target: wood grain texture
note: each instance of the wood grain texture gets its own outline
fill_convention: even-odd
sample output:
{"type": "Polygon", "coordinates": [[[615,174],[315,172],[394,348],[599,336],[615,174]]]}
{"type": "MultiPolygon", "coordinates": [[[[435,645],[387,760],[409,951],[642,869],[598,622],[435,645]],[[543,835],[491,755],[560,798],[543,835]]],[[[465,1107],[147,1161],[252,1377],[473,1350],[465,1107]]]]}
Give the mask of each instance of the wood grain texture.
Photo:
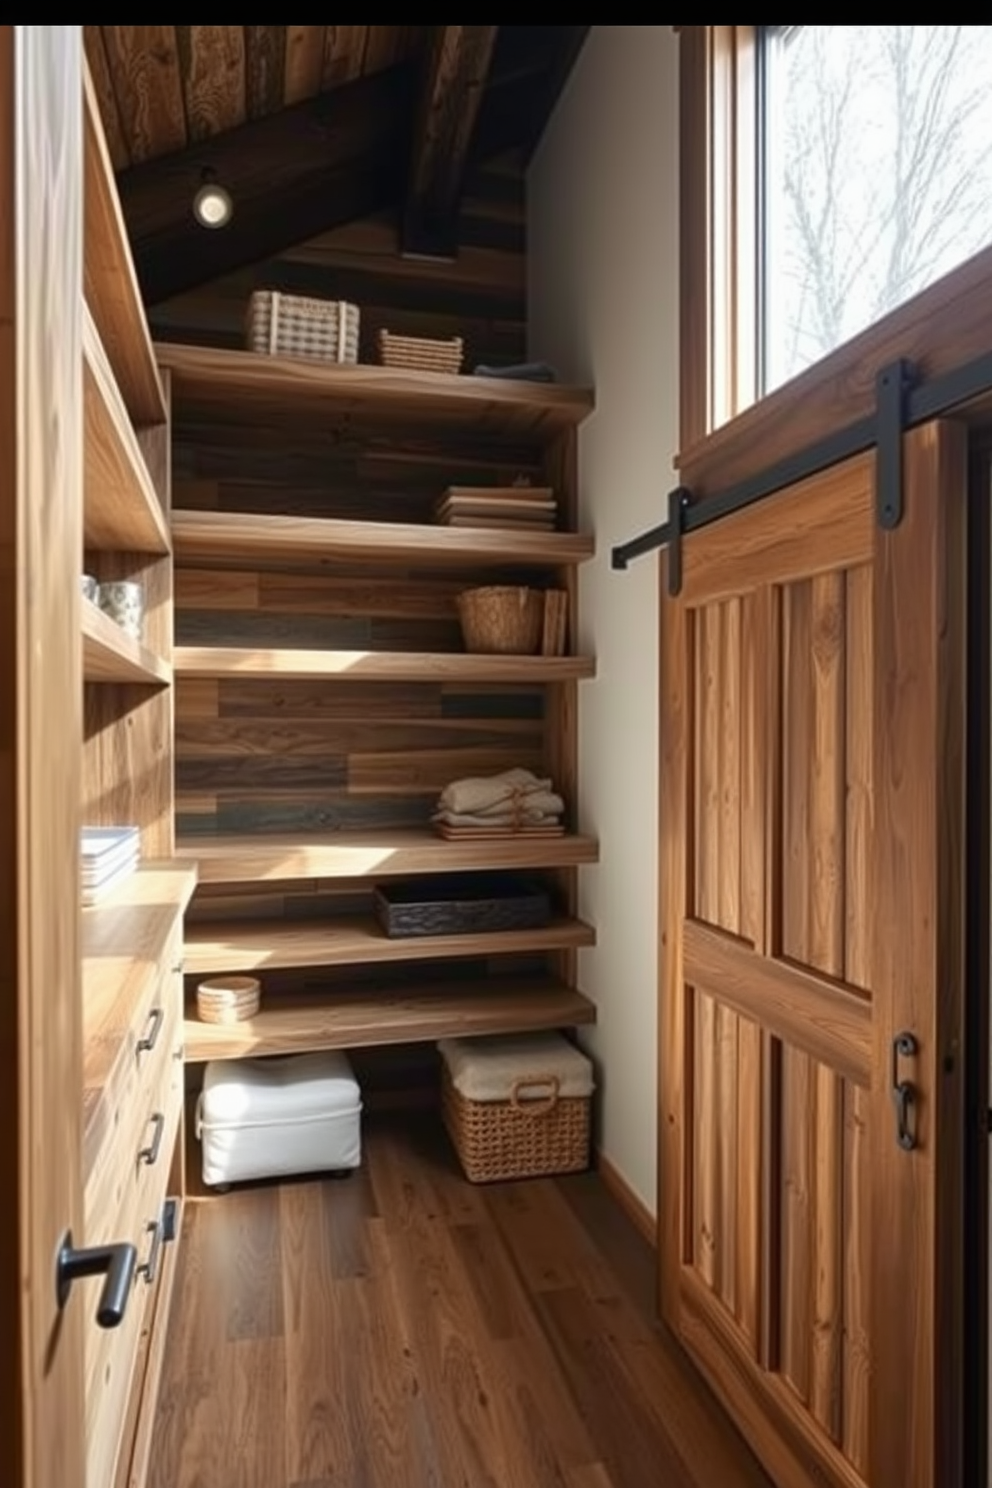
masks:
{"type": "MultiPolygon", "coordinates": [[[[714,594],[663,603],[663,621],[680,644],[664,657],[662,741],[682,740],[675,761],[681,805],[669,790],[661,825],[662,866],[679,888],[662,902],[678,936],[680,986],[662,985],[661,1127],[663,1298],[686,1346],[760,1450],[777,1481],[794,1488],[814,1480],[838,1488],[878,1481],[955,1481],[961,1392],[932,1362],[953,1350],[962,1313],[959,1268],[944,1264],[958,1247],[960,1109],[957,1080],[962,946],[961,579],[958,526],[964,491],[963,434],[951,428],[921,431],[906,492],[918,505],[900,529],[902,549],[868,527],[869,549],[837,550],[834,568],[809,566],[815,523],[799,546],[754,579],[741,564],[739,605],[714,567],[714,594]],[[921,1048],[902,1072],[916,1087],[917,1148],[906,1154],[894,1140],[890,1038],[904,1026],[916,1033],[921,1048]],[[756,1112],[753,1171],[760,1199],[756,1221],[740,1171],[748,1111],[756,1112]],[[707,1260],[700,1244],[734,1224],[734,1291],[730,1302],[717,1239],[707,1260]],[[920,1390],[909,1415],[902,1397],[895,1336],[920,1390]],[[722,1056],[727,1014],[738,1014],[736,1062],[722,1056]],[[889,899],[879,901],[879,861],[885,861],[889,899]],[[754,1025],[756,1044],[743,1056],[745,1023],[754,1025]],[[723,1182],[736,1143],[736,1184],[723,1182]],[[879,1388],[879,1339],[889,1383],[879,1388]],[[742,1294],[758,1327],[743,1324],[742,1294]],[[885,1315],[875,1289],[885,1272],[885,1315]],[[681,823],[665,857],[670,821],[681,823]]],[[[833,473],[835,502],[821,517],[835,531],[846,509],[864,510],[864,468],[833,473]]],[[[699,572],[709,560],[706,532],[695,535],[699,572]]],[[[783,504],[783,531],[798,517],[783,504]]]]}
{"type": "Polygon", "coordinates": [[[187,139],[191,141],[203,140],[243,122],[246,114],[246,67],[244,26],[176,26],[175,31],[187,126],[187,139]]]}
{"type": "Polygon", "coordinates": [[[166,553],[170,548],[164,512],[120,394],[94,322],[88,311],[84,309],[83,330],[84,366],[84,537],[87,547],[166,553]]]}
{"type": "Polygon", "coordinates": [[[960,1021],[963,994],[964,712],[964,512],[966,496],[965,431],[959,424],[923,425],[906,438],[905,518],[893,535],[881,534],[873,597],[875,695],[887,704],[876,712],[872,886],[876,909],[871,935],[871,962],[876,1020],[873,1058],[880,1075],[870,1097],[868,1142],[873,1234],[897,1232],[902,1238],[897,1254],[883,1245],[872,1248],[869,1274],[874,1412],[869,1434],[869,1473],[915,1487],[960,1476],[960,1390],[954,1385],[962,1300],[958,1290],[961,1205],[960,1021]],[[894,1142],[890,1093],[881,1071],[891,1067],[891,1040],[904,1028],[916,1033],[920,1053],[900,1071],[920,1091],[919,1150],[906,1154],[894,1142]],[[937,1359],[948,1361],[949,1381],[935,1369],[937,1359]],[[906,1295],[915,1298],[912,1314],[905,1312],[906,1295]]]}
{"type": "MultiPolygon", "coordinates": [[[[355,79],[376,69],[366,68],[365,62],[368,40],[373,28],[366,26],[325,26],[323,39],[322,88],[329,89],[355,79]]],[[[396,28],[379,27],[374,30],[394,32],[396,28]]]]}
{"type": "Polygon", "coordinates": [[[140,162],[152,156],[181,148],[186,142],[187,134],[174,26],[109,26],[101,28],[123,128],[133,162],[140,162]]]}
{"type": "Polygon", "coordinates": [[[178,646],[173,657],[176,674],[184,678],[224,679],[234,676],[272,677],[285,680],[384,681],[457,681],[486,683],[549,682],[591,677],[595,675],[595,660],[585,657],[504,656],[485,654],[335,651],[178,646]]]}
{"type": "Polygon", "coordinates": [[[741,1441],[728,1428],[668,1334],[657,1330],[652,1317],[650,1252],[592,1175],[481,1190],[464,1184],[433,1122],[369,1123],[366,1173],[339,1184],[308,1181],[190,1206],[176,1290],[190,1305],[174,1314],[148,1488],[189,1488],[205,1472],[214,1488],[264,1484],[269,1488],[322,1488],[337,1481],[409,1488],[461,1482],[611,1488],[657,1479],[669,1488],[769,1488],[741,1441]],[[237,1444],[226,1412],[244,1408],[244,1386],[232,1387],[235,1369],[251,1365],[227,1339],[229,1319],[247,1289],[239,1242],[258,1210],[250,1200],[266,1205],[278,1229],[285,1333],[272,1340],[269,1408],[237,1444]],[[554,1278],[541,1273],[552,1239],[554,1278]]]}
{"type": "MultiPolygon", "coordinates": [[[[96,82],[88,69],[84,69],[84,283],[86,300],[129,414],[139,425],[164,421],[164,402],[125,225],[114,179],[115,161],[103,129],[96,82]]],[[[103,41],[98,34],[86,53],[104,58],[103,41]]]]}
{"type": "Polygon", "coordinates": [[[82,1041],[77,900],[81,666],[78,606],[82,495],[80,357],[83,211],[80,73],[84,61],[78,27],[0,26],[0,191],[6,206],[0,236],[0,564],[0,1048],[0,1168],[10,1216],[0,1239],[0,1381],[5,1401],[5,1476],[14,1488],[48,1482],[83,1488],[85,1471],[83,1348],[91,1297],[78,1294],[60,1315],[53,1288],[53,1258],[67,1227],[79,1233],[83,1215],[80,1163],[82,1041]]]}
{"type": "Polygon", "coordinates": [[[586,923],[562,918],[541,929],[392,939],[387,939],[373,920],[356,919],[309,920],[302,924],[207,921],[187,926],[184,964],[187,974],[262,970],[277,967],[396,962],[444,957],[552,950],[595,945],[595,931],[586,923]]]}
{"type": "Polygon", "coordinates": [[[273,26],[249,25],[244,27],[245,65],[245,96],[247,116],[252,119],[262,117],[282,107],[285,83],[287,26],[273,26]]]}
{"type": "Polygon", "coordinates": [[[166,685],[171,681],[171,667],[149,648],[125,632],[93,603],[84,599],[82,603],[83,679],[90,682],[127,682],[166,685]]]}
{"type": "Polygon", "coordinates": [[[690,535],[685,545],[684,584],[687,602],[694,603],[732,596],[774,581],[785,573],[793,582],[867,562],[872,552],[874,509],[874,452],[827,469],[761,502],[725,518],[706,529],[705,540],[690,535]]]}
{"type": "Polygon", "coordinates": [[[336,994],[323,988],[310,995],[303,993],[274,997],[248,1022],[229,1025],[206,1024],[188,1017],[185,1028],[185,1058],[190,1063],[319,1049],[343,1049],[435,1041],[440,1038],[565,1028],[595,1022],[595,1006],[580,993],[548,979],[509,978],[488,980],[477,978],[468,983],[439,983],[435,990],[418,988],[406,991],[401,981],[393,992],[383,986],[369,997],[359,991],[336,994]]]}
{"type": "Polygon", "coordinates": [[[586,561],[594,556],[593,536],[566,532],[534,533],[476,528],[433,527],[410,523],[361,522],[228,512],[184,511],[175,513],[172,525],[173,543],[177,561],[206,560],[220,561],[274,559],[303,564],[332,560],[428,564],[432,567],[482,565],[558,566],[586,561]]]}
{"type": "Polygon", "coordinates": [[[319,91],[322,85],[324,41],[325,26],[287,26],[285,45],[285,104],[290,105],[311,97],[319,91]]]}
{"type": "Polygon", "coordinates": [[[98,105],[100,122],[113,171],[121,170],[130,163],[130,150],[122,128],[114,87],[102,34],[102,28],[97,26],[83,26],[85,57],[84,75],[88,73],[95,101],[98,105]]]}
{"type": "Polygon", "coordinates": [[[698,922],[687,920],[684,926],[686,978],[692,985],[714,988],[718,997],[745,1015],[757,1019],[793,1047],[842,1070],[859,1084],[868,1085],[872,1005],[856,990],[772,958],[760,957],[736,940],[723,935],[698,922]],[[795,1003],[796,994],[802,995],[802,1007],[795,1003]]]}
{"type": "Polygon", "coordinates": [[[692,433],[679,456],[680,477],[700,500],[727,488],[817,441],[826,435],[874,413],[877,373],[896,358],[908,358],[920,379],[932,379],[984,353],[987,337],[973,306],[987,294],[992,272],[992,249],[985,249],[858,335],[703,439],[704,430],[692,433]]]}
{"type": "Polygon", "coordinates": [[[461,188],[498,30],[495,26],[435,26],[426,63],[413,140],[403,227],[404,245],[409,252],[450,253],[457,243],[457,219],[461,188]]]}
{"type": "Polygon", "coordinates": [[[362,421],[415,419],[423,431],[483,427],[490,436],[543,440],[582,421],[592,411],[593,397],[588,390],[491,378],[462,377],[368,366],[320,365],[282,358],[260,358],[252,354],[159,343],[156,348],[159,364],[173,373],[173,399],[178,412],[217,415],[221,410],[247,423],[278,416],[280,408],[327,415],[340,411],[362,421]]]}
{"type": "Polygon", "coordinates": [[[129,1054],[133,1056],[135,1014],[150,986],[160,977],[165,947],[173,938],[196,883],[196,869],[189,863],[142,865],[106,904],[87,909],[82,918],[82,998],[84,1010],[82,1053],[84,1126],[84,1167],[93,1161],[109,1126],[108,1109],[116,1097],[115,1079],[126,1076],[129,1054]]]}
{"type": "Polygon", "coordinates": [[[560,838],[492,841],[471,843],[443,841],[427,830],[398,833],[383,833],[286,836],[275,834],[186,837],[179,846],[180,855],[196,860],[201,883],[224,883],[301,878],[364,878],[424,873],[501,869],[535,869],[578,865],[597,861],[599,847],[593,838],[571,834],[560,838]]]}

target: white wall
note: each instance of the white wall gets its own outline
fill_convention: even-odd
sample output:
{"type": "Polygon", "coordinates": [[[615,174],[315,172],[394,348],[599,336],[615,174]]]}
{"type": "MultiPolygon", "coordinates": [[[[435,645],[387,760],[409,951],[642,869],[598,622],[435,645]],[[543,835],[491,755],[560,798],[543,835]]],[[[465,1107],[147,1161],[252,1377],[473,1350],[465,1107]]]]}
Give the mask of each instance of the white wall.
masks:
{"type": "Polygon", "coordinates": [[[598,927],[598,946],[581,956],[580,985],[597,1003],[599,1023],[586,1042],[599,1062],[602,1088],[600,1148],[651,1210],[655,1208],[656,1107],[658,660],[657,559],[646,556],[623,575],[610,569],[611,546],[664,519],[677,432],[677,41],[669,26],[594,26],[532,165],[528,185],[530,354],[553,362],[562,380],[595,385],[597,409],[580,433],[581,526],[596,533],[597,558],[580,570],[580,648],[598,656],[598,679],[580,685],[580,819],[601,841],[601,862],[581,875],[581,912],[598,927]]]}

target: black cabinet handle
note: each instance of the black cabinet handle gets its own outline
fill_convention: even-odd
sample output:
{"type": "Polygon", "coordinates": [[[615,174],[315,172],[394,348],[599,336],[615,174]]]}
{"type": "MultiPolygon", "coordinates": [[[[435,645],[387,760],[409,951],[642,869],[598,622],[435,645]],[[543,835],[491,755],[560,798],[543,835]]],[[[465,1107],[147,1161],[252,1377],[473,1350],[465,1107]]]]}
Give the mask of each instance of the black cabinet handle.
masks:
{"type": "Polygon", "coordinates": [[[157,1162],[159,1155],[166,1122],[164,1112],[154,1112],[150,1118],[150,1122],[154,1127],[154,1133],[150,1144],[139,1151],[138,1159],[151,1167],[157,1162]]]}
{"type": "Polygon", "coordinates": [[[58,1253],[56,1267],[56,1299],[60,1310],[65,1307],[74,1281],[103,1273],[105,1279],[97,1309],[96,1320],[101,1328],[110,1329],[119,1326],[124,1316],[135,1272],[137,1253],[134,1244],[124,1242],[91,1248],[74,1248],[71,1231],[65,1235],[58,1253]]]}
{"type": "Polygon", "coordinates": [[[148,1223],[146,1230],[152,1237],[147,1260],[137,1267],[137,1274],[142,1276],[148,1286],[153,1285],[156,1278],[161,1248],[164,1236],[164,1224],[162,1218],[148,1223]]]}
{"type": "Polygon", "coordinates": [[[164,1009],[159,1006],[152,1009],[149,1015],[149,1023],[148,1030],[144,1037],[138,1041],[136,1048],[137,1053],[154,1050],[164,1019],[164,1009]]]}

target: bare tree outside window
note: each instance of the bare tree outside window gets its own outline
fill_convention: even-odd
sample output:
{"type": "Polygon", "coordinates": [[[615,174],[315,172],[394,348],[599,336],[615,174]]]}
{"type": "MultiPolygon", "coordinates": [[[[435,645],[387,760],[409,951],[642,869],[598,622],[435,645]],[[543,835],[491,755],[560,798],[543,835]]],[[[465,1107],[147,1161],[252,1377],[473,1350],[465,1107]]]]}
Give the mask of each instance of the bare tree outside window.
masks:
{"type": "Polygon", "coordinates": [[[992,242],[992,26],[803,26],[766,28],[765,199],[765,390],[780,384],[992,242]]]}

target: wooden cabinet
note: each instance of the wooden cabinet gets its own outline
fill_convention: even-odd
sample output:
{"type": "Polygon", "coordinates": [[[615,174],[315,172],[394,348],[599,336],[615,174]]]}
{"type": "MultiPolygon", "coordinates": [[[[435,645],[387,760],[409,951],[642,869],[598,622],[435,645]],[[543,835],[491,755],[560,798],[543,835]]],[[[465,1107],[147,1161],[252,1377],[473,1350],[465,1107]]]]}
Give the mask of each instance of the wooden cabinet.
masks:
{"type": "Polygon", "coordinates": [[[98,1327],[92,1313],[97,1282],[87,1284],[84,1379],[88,1485],[93,1488],[140,1484],[155,1386],[154,1330],[165,1325],[161,1283],[167,1257],[168,1196],[176,1193],[182,1119],[182,917],[195,885],[195,866],[173,860],[172,560],[168,516],[170,498],[168,392],[154,362],[92,86],[84,79],[85,149],[83,359],[83,545],[78,568],[102,580],[130,579],[142,583],[146,600],[145,636],[136,641],[86,598],[81,605],[83,716],[81,822],[91,826],[136,825],[140,828],[142,867],[103,903],[81,910],[83,1065],[82,1172],[85,1246],[132,1243],[139,1259],[122,1323],[112,1330],[98,1327]]]}

